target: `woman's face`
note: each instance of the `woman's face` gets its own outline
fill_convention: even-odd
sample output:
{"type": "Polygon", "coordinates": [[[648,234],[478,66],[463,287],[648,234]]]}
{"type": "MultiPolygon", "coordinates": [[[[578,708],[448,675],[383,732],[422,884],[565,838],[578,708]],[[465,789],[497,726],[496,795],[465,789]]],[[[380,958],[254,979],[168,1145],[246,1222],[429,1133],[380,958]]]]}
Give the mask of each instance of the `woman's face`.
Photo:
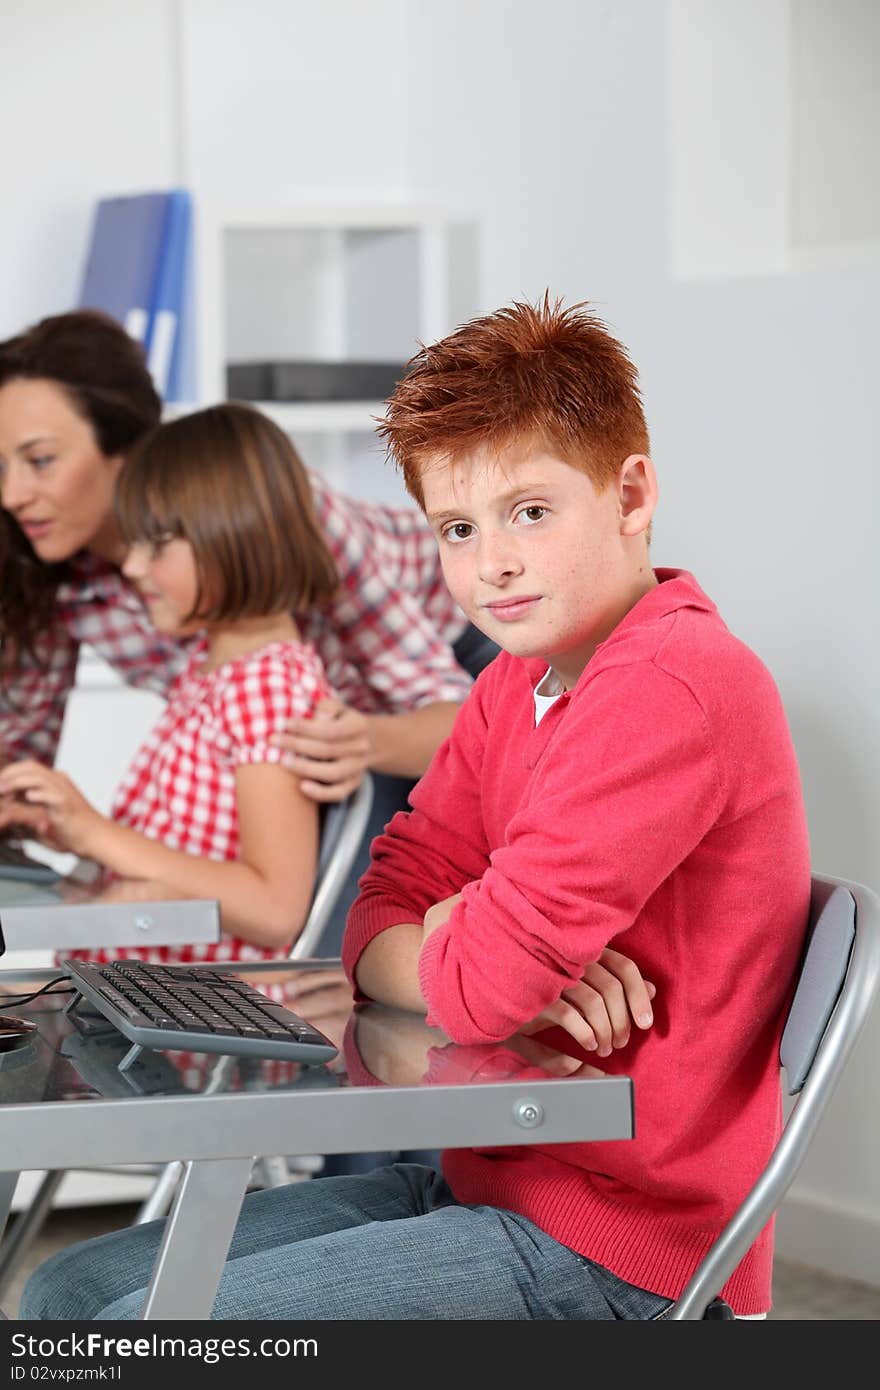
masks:
{"type": "Polygon", "coordinates": [[[108,457],[100,451],[91,423],[75,410],[63,388],[51,380],[16,378],[0,386],[0,506],[14,517],[38,557],[48,563],[63,561],[85,548],[118,564],[124,554],[113,517],[113,496],[115,480],[124,458],[120,455],[108,457]]]}

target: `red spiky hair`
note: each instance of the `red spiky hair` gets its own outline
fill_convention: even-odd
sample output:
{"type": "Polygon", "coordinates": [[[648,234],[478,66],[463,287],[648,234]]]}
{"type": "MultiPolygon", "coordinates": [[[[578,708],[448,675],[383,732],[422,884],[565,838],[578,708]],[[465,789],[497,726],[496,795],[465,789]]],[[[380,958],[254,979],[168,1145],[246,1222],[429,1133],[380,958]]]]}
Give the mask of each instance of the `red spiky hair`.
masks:
{"type": "Polygon", "coordinates": [[[623,347],[583,303],[566,308],[546,295],[537,305],[517,302],[490,315],[474,319],[433,345],[425,346],[409,361],[406,374],[389,399],[387,414],[378,431],[400,468],[409,493],[422,506],[421,471],[427,461],[453,461],[483,447],[497,453],[511,446],[543,446],[589,475],[599,491],[606,487],[629,455],[650,451],[636,371],[623,347]]]}

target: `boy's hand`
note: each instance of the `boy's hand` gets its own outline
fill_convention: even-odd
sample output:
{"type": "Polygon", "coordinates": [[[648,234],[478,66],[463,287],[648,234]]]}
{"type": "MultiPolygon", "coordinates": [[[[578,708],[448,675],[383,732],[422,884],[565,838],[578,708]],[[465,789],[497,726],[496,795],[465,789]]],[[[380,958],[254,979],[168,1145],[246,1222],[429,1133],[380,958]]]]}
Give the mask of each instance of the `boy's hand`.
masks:
{"type": "Polygon", "coordinates": [[[284,765],[296,774],[305,795],[318,802],[334,802],[343,800],[359,786],[369,765],[371,749],[367,716],[347,706],[336,697],[328,696],[319,702],[311,717],[291,720],[285,732],[273,736],[272,742],[285,751],[284,765]]]}
{"type": "Polygon", "coordinates": [[[457,893],[431,906],[426,913],[423,920],[423,944],[433,932],[446,923],[452,911],[461,898],[461,893],[457,893]]]}
{"type": "Polygon", "coordinates": [[[519,1031],[528,1035],[555,1025],[565,1029],[586,1051],[595,1051],[599,1057],[609,1056],[613,1049],[625,1046],[629,1041],[632,1022],[641,1030],[651,1028],[653,1021],[652,1001],[657,991],[652,982],[644,980],[633,960],[610,948],[605,948],[597,961],[588,965],[580,983],[564,990],[560,998],[519,1031]]]}
{"type": "Polygon", "coordinates": [[[7,824],[26,824],[37,839],[48,845],[90,858],[91,837],[104,819],[80,793],[69,777],[32,760],[25,760],[5,767],[0,773],[0,831],[7,824]]]}

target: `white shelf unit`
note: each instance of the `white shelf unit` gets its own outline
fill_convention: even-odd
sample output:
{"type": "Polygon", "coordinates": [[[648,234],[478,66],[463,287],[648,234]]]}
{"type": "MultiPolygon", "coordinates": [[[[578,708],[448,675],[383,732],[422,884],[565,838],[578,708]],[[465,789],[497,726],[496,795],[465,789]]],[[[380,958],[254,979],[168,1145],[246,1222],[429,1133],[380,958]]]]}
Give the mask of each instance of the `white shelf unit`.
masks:
{"type": "MultiPolygon", "coordinates": [[[[474,228],[425,205],[395,202],[351,203],[300,202],[294,205],[225,205],[196,202],[196,292],[199,398],[203,404],[226,398],[226,366],[229,361],[288,360],[349,360],[406,362],[421,341],[432,341],[454,327],[454,305],[471,311],[476,268],[474,228]]],[[[254,402],[291,432],[338,433],[371,431],[382,402],[254,402]]]]}
{"type": "MultiPolygon", "coordinates": [[[[477,295],[477,224],[424,203],[385,200],[365,202],[304,200],[285,205],[212,203],[196,198],[196,314],[199,404],[227,399],[227,362],[360,360],[405,363],[423,342],[434,341],[475,311],[477,295]]],[[[397,473],[382,466],[383,451],[375,435],[376,418],[384,413],[383,401],[254,401],[291,435],[304,462],[342,491],[370,500],[411,505],[397,473]]]]}

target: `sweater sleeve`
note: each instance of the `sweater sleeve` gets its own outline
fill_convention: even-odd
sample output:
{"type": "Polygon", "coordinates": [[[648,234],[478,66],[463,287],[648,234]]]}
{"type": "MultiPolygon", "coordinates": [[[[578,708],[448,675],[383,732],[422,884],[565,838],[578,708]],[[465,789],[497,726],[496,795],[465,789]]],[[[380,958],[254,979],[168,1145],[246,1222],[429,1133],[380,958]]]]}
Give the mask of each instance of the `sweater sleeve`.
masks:
{"type": "Polygon", "coordinates": [[[621,936],[634,921],[647,900],[703,839],[719,814],[724,796],[704,713],[689,687],[648,660],[602,672],[571,703],[520,804],[514,809],[504,838],[478,881],[469,882],[447,923],[430,936],[419,961],[420,986],[429,1006],[428,1020],[460,1043],[500,1040],[540,1014],[608,943],[621,936]]]}
{"type": "Polygon", "coordinates": [[[360,893],[348,915],[341,957],[350,979],[354,980],[357,961],[369,942],[380,932],[398,923],[421,922],[429,906],[461,891],[466,884],[481,877],[489,865],[489,850],[481,813],[480,787],[487,726],[483,694],[490,673],[488,669],[479,679],[457,715],[451,734],[435,755],[425,775],[410,794],[411,812],[398,812],[371,846],[371,864],[360,883],[360,893]]]}
{"type": "Polygon", "coordinates": [[[37,659],[25,652],[14,675],[4,674],[0,700],[0,763],[30,757],[51,765],[56,754],[68,698],[74,685],[79,646],[61,622],[55,622],[49,632],[40,635],[37,645],[37,659]]]}

